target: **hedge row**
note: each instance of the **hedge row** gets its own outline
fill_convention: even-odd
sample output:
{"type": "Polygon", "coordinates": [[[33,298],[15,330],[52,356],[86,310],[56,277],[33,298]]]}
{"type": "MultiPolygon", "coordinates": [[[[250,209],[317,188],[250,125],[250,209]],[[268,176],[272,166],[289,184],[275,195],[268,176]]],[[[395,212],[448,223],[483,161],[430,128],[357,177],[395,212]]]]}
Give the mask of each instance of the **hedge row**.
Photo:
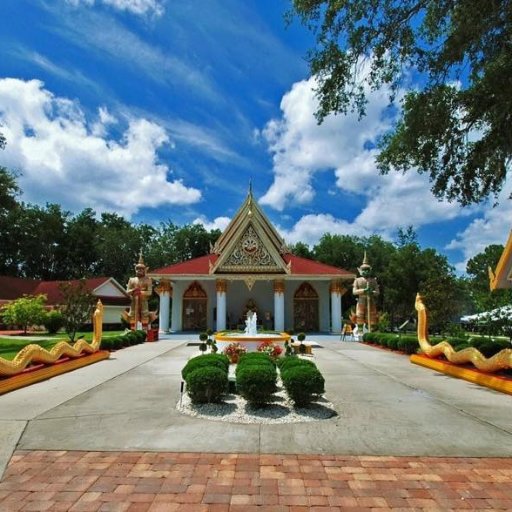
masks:
{"type": "Polygon", "coordinates": [[[229,360],[225,355],[219,354],[207,354],[191,358],[182,370],[182,377],[186,382],[188,394],[194,403],[215,403],[220,402],[228,387],[229,360]]]}
{"type": "Polygon", "coordinates": [[[292,356],[281,359],[278,364],[280,369],[283,384],[289,396],[293,401],[296,406],[303,407],[307,406],[320,395],[325,392],[325,382],[324,378],[316,366],[312,361],[292,356]]]}
{"type": "Polygon", "coordinates": [[[109,337],[103,337],[101,343],[101,348],[108,350],[117,350],[121,348],[143,343],[145,342],[147,334],[145,330],[138,330],[136,331],[130,331],[122,335],[115,336],[109,337]]]}
{"type": "Polygon", "coordinates": [[[363,341],[369,343],[378,345],[389,348],[393,350],[399,350],[404,352],[407,354],[415,354],[420,348],[418,340],[416,336],[399,335],[395,334],[387,333],[372,332],[363,334],[363,341]]]}
{"type": "MultiPolygon", "coordinates": [[[[505,340],[497,340],[485,338],[468,338],[446,337],[441,339],[434,339],[430,340],[431,345],[435,345],[443,341],[446,341],[451,344],[455,351],[459,351],[471,347],[478,349],[485,357],[489,358],[506,348],[512,348],[510,343],[505,340]]],[[[365,333],[363,337],[363,341],[383,346],[395,350],[400,350],[408,354],[415,354],[420,348],[418,340],[415,336],[398,335],[394,334],[373,332],[374,333],[365,333]]]]}
{"type": "Polygon", "coordinates": [[[263,406],[272,401],[274,393],[277,391],[277,372],[275,362],[268,354],[259,352],[248,353],[241,356],[235,372],[236,376],[236,384],[238,392],[252,405],[257,406],[263,406]]]}
{"type": "Polygon", "coordinates": [[[479,350],[485,357],[489,358],[500,352],[502,350],[508,348],[512,348],[511,344],[506,340],[498,340],[486,338],[470,338],[466,339],[460,338],[456,338],[452,339],[448,338],[447,340],[453,347],[457,351],[462,350],[466,348],[473,347],[479,350]]]}

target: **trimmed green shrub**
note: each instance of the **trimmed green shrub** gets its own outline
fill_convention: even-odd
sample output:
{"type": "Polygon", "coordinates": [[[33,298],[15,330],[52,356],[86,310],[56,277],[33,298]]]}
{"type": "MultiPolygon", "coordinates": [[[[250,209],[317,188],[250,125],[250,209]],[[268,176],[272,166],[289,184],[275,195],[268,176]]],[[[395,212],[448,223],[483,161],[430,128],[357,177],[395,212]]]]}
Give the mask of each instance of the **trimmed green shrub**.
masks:
{"type": "Polygon", "coordinates": [[[387,347],[393,350],[398,350],[398,346],[400,339],[399,335],[394,337],[391,337],[386,340],[386,343],[387,347]]]}
{"type": "Polygon", "coordinates": [[[208,367],[210,366],[219,368],[227,374],[229,366],[229,359],[225,355],[221,354],[206,354],[201,356],[190,359],[182,370],[182,378],[186,381],[189,373],[199,368],[208,367]]]}
{"type": "Polygon", "coordinates": [[[186,378],[187,388],[187,392],[193,403],[215,403],[220,402],[224,393],[226,393],[228,386],[228,376],[226,371],[218,367],[210,365],[211,366],[199,367],[188,373],[186,378]]]}
{"type": "Polygon", "coordinates": [[[455,337],[450,337],[446,339],[452,346],[453,347],[457,345],[467,344],[468,343],[468,339],[467,338],[455,337]]]}
{"type": "Polygon", "coordinates": [[[236,377],[236,383],[237,389],[241,396],[247,400],[251,404],[257,406],[262,406],[272,401],[273,395],[277,390],[277,371],[273,365],[259,364],[250,364],[237,368],[236,377]]]}
{"type": "Polygon", "coordinates": [[[418,349],[420,348],[419,343],[417,338],[413,336],[402,336],[398,341],[397,348],[407,354],[413,354],[417,353],[418,349]]]}
{"type": "Polygon", "coordinates": [[[491,357],[498,353],[505,348],[511,348],[507,342],[501,342],[497,340],[489,341],[480,345],[479,349],[482,354],[487,358],[491,357]]]}
{"type": "Polygon", "coordinates": [[[146,340],[147,336],[147,332],[144,330],[138,330],[133,332],[138,336],[139,343],[144,343],[146,340]]]}
{"type": "Polygon", "coordinates": [[[102,338],[101,344],[100,347],[103,350],[113,350],[113,345],[111,339],[112,338],[102,338]]]}
{"type": "Polygon", "coordinates": [[[276,362],[274,358],[270,357],[267,353],[261,352],[250,352],[241,355],[238,364],[243,364],[242,365],[254,362],[255,361],[263,361],[271,364],[276,367],[276,362]]]}
{"type": "Polygon", "coordinates": [[[64,325],[64,318],[62,313],[58,310],[51,310],[46,312],[43,318],[43,324],[46,329],[50,334],[54,334],[58,332],[64,325]]]}
{"type": "Polygon", "coordinates": [[[279,362],[279,367],[281,372],[283,372],[290,368],[298,366],[311,366],[317,368],[314,362],[310,360],[300,358],[296,356],[292,357],[285,358],[279,362]]]}
{"type": "Polygon", "coordinates": [[[378,334],[376,333],[372,333],[368,332],[363,334],[363,341],[369,343],[376,344],[377,342],[378,334]]]}
{"type": "Polygon", "coordinates": [[[303,407],[308,405],[319,395],[325,392],[325,381],[319,370],[315,367],[308,365],[299,365],[290,367],[281,373],[283,384],[289,396],[298,407],[303,407]]]}
{"type": "Polygon", "coordinates": [[[302,343],[306,338],[306,337],[305,333],[301,332],[297,334],[297,340],[302,343]]]}

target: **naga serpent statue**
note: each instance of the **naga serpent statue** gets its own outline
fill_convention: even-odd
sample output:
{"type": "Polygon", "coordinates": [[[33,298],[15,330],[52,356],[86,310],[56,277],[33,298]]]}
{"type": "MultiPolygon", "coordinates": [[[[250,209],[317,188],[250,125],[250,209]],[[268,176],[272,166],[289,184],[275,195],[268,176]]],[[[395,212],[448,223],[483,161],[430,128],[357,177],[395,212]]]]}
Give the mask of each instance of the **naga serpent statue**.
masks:
{"type": "Polygon", "coordinates": [[[427,310],[424,304],[421,296],[417,294],[415,303],[415,307],[418,313],[418,327],[417,329],[418,339],[422,352],[429,357],[434,358],[442,354],[450,363],[459,364],[471,363],[479,370],[486,372],[492,373],[500,370],[512,368],[512,349],[504,349],[490,358],[486,358],[481,352],[474,347],[466,348],[456,352],[448,341],[443,341],[435,345],[431,345],[428,340],[428,328],[427,310]]]}
{"type": "Polygon", "coordinates": [[[28,365],[33,363],[42,364],[52,364],[58,361],[62,357],[76,358],[86,354],[91,354],[97,352],[100,348],[102,336],[103,308],[102,302],[98,300],[96,308],[93,315],[93,339],[90,344],[83,339],[79,340],[72,345],[65,341],[60,341],[49,350],[47,350],[39,345],[35,344],[29,344],[22,348],[16,355],[12,361],[0,357],[0,376],[12,376],[21,373],[28,365]]]}

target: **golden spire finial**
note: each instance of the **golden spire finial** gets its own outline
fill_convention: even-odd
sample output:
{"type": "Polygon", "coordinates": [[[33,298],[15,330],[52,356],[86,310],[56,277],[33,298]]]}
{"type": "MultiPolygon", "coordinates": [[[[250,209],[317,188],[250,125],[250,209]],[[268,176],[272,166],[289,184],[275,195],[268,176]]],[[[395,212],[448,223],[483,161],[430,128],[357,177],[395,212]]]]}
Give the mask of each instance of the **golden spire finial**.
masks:
{"type": "Polygon", "coordinates": [[[141,249],[139,253],[139,258],[138,262],[135,267],[146,267],[144,261],[142,249],[141,249]]]}
{"type": "Polygon", "coordinates": [[[364,254],[363,261],[361,267],[359,267],[359,270],[364,269],[371,269],[371,265],[369,263],[366,251],[365,249],[364,254]]]}

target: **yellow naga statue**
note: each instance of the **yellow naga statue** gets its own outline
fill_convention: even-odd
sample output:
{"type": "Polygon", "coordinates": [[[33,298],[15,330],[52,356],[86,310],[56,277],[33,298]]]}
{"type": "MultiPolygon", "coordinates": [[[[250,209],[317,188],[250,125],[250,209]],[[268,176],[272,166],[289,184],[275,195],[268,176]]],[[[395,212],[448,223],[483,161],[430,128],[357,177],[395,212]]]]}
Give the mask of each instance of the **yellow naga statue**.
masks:
{"type": "Polygon", "coordinates": [[[86,354],[92,354],[98,352],[100,348],[102,336],[103,306],[99,300],[93,315],[93,339],[91,343],[81,339],[76,342],[72,345],[65,341],[61,341],[48,350],[36,344],[29,344],[22,348],[16,355],[12,361],[0,357],[0,377],[4,377],[17,375],[23,372],[28,365],[33,364],[53,364],[63,357],[76,358],[80,357],[86,354]]]}
{"type": "Polygon", "coordinates": [[[428,338],[428,327],[427,310],[424,304],[421,295],[417,294],[415,303],[415,307],[418,313],[418,339],[422,352],[433,359],[443,354],[449,362],[459,365],[470,363],[474,365],[477,369],[486,372],[493,373],[502,370],[512,368],[512,348],[504,349],[490,358],[486,358],[481,352],[474,347],[465,348],[459,351],[455,351],[451,344],[446,341],[433,345],[430,344],[428,338]]]}

